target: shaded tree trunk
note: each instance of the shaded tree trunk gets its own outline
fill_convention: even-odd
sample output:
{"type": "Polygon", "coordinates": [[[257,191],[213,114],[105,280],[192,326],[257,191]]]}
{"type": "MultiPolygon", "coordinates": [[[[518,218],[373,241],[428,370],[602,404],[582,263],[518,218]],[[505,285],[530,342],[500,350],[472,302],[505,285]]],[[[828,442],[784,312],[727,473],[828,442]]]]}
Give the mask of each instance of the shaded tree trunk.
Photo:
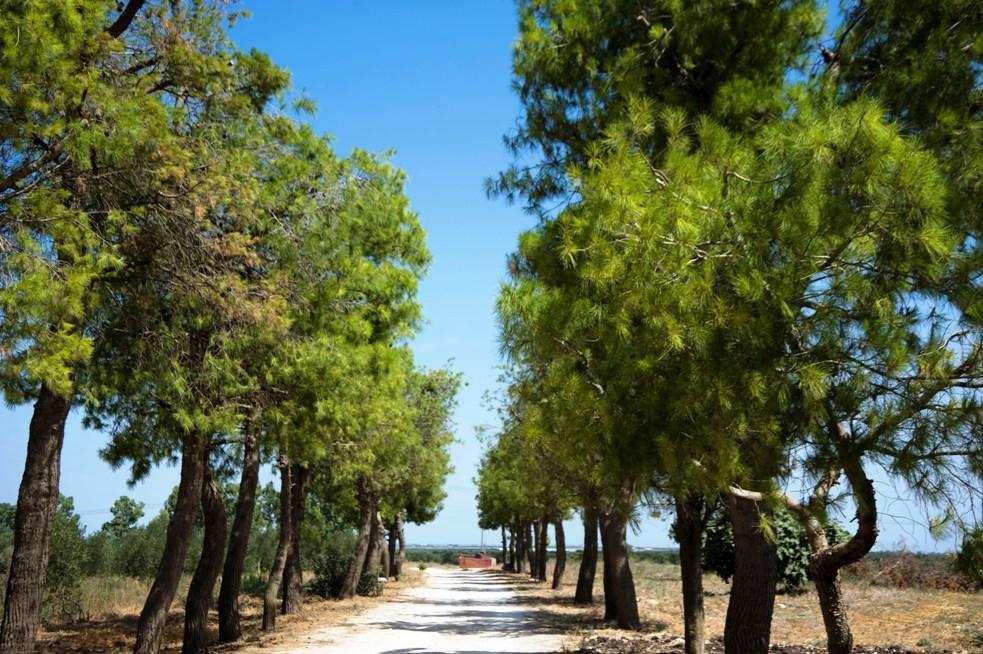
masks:
{"type": "Polygon", "coordinates": [[[600,526],[600,517],[598,514],[598,524],[601,543],[602,565],[602,583],[604,595],[605,607],[604,620],[607,621],[616,619],[617,613],[617,609],[612,582],[614,574],[609,556],[609,554],[612,548],[608,541],[608,533],[600,526]]]}
{"type": "Polygon", "coordinates": [[[501,552],[501,563],[504,570],[508,567],[508,549],[506,533],[506,528],[504,524],[500,525],[501,545],[502,545],[501,552]]]}
{"type": "Polygon", "coordinates": [[[379,522],[380,536],[379,550],[381,555],[380,562],[380,576],[389,577],[392,565],[392,558],[385,542],[387,534],[385,528],[385,524],[380,515],[378,522],[379,522]]]}
{"type": "Polygon", "coordinates": [[[358,499],[360,514],[359,529],[350,563],[339,594],[339,599],[349,599],[355,596],[358,583],[361,577],[369,546],[370,533],[374,522],[375,508],[375,501],[366,482],[359,480],[358,499]]]}
{"type": "Polygon", "coordinates": [[[49,555],[51,530],[58,499],[61,451],[63,445],[65,424],[71,405],[70,400],[57,395],[46,386],[42,384],[33,412],[30,424],[26,461],[19,490],[15,516],[13,549],[6,586],[3,619],[0,625],[0,652],[7,654],[30,654],[34,649],[49,555]]]}
{"type": "Polygon", "coordinates": [[[524,527],[525,547],[527,561],[529,568],[529,574],[535,578],[538,568],[535,560],[537,549],[534,539],[534,529],[532,523],[525,523],[524,527]]]}
{"type": "Polygon", "coordinates": [[[682,587],[684,620],[685,654],[703,654],[705,638],[705,619],[702,568],[702,538],[705,525],[705,502],[701,496],[675,497],[677,519],[675,532],[679,546],[682,587]]]}
{"type": "Polygon", "coordinates": [[[537,581],[543,582],[547,582],[547,573],[548,553],[547,549],[548,543],[548,530],[549,520],[546,516],[536,521],[536,573],[535,577],[537,581]]]}
{"type": "Polygon", "coordinates": [[[559,589],[562,584],[563,575],[565,571],[566,561],[565,535],[561,516],[554,519],[554,527],[556,539],[556,551],[555,562],[551,585],[552,589],[559,589]]]}
{"type": "Polygon", "coordinates": [[[369,542],[363,567],[363,571],[377,573],[379,569],[381,548],[383,537],[382,522],[376,505],[373,511],[372,521],[370,526],[369,537],[369,542]]]}
{"type": "Polygon", "coordinates": [[[208,615],[216,582],[223,563],[223,556],[225,552],[227,529],[225,503],[221,492],[211,475],[206,453],[206,460],[201,497],[201,505],[204,522],[204,536],[201,554],[194,574],[189,587],[185,609],[185,623],[182,653],[187,654],[197,654],[208,650],[208,615]]]}
{"type": "Polygon", "coordinates": [[[206,465],[206,438],[198,433],[185,436],[182,451],[182,467],[175,508],[168,525],[164,549],[155,578],[139,618],[134,654],[155,654],[159,651],[164,632],[167,615],[178,586],[187,554],[189,542],[188,534],[192,531],[197,515],[206,465]]]}
{"type": "Polygon", "coordinates": [[[726,654],[766,654],[769,648],[771,623],[776,589],[777,569],[776,549],[774,543],[769,542],[760,528],[761,514],[759,505],[752,500],[728,494],[727,499],[734,540],[735,569],[726,619],[724,639],[726,654]]]}
{"type": "Polygon", "coordinates": [[[260,457],[258,441],[255,435],[246,434],[243,456],[243,465],[235,511],[223,572],[218,602],[219,622],[219,642],[227,643],[239,640],[242,635],[240,620],[239,598],[242,578],[255,507],[260,463],[260,457]]]}
{"type": "Polygon", "coordinates": [[[508,570],[512,572],[516,572],[516,532],[513,524],[508,527],[509,537],[509,551],[508,549],[509,559],[508,570]]]}
{"type": "Polygon", "coordinates": [[[577,586],[574,601],[578,604],[593,604],[593,589],[597,565],[598,545],[598,526],[596,510],[589,507],[584,509],[583,517],[584,531],[584,544],[583,553],[579,569],[577,586]]]}
{"type": "Polygon", "coordinates": [[[284,571],[291,546],[293,535],[291,531],[292,521],[290,517],[292,509],[292,500],[291,496],[294,485],[292,478],[293,469],[286,455],[281,454],[280,460],[278,465],[281,478],[279,507],[280,511],[279,522],[280,530],[277,548],[268,578],[264,598],[264,607],[262,625],[263,631],[271,631],[275,629],[276,616],[277,610],[276,606],[284,571]]]}
{"type": "Polygon", "coordinates": [[[387,573],[389,577],[398,578],[397,563],[397,544],[398,536],[396,530],[396,521],[399,514],[398,512],[392,521],[388,530],[388,542],[387,544],[389,564],[387,573]]]}
{"type": "Polygon", "coordinates": [[[604,545],[604,554],[611,572],[610,590],[614,599],[615,619],[619,628],[635,630],[641,628],[632,573],[629,563],[626,537],[627,520],[618,513],[613,511],[603,513],[600,518],[602,532],[607,535],[604,545]]]}
{"type": "Polygon", "coordinates": [[[289,614],[301,612],[303,604],[303,591],[302,562],[300,546],[300,537],[307,497],[309,473],[306,467],[300,464],[293,464],[292,474],[291,509],[290,515],[292,539],[284,569],[283,585],[282,614],[289,614]]]}
{"type": "Polygon", "coordinates": [[[515,547],[514,564],[513,572],[522,573],[525,571],[526,554],[526,549],[524,541],[524,528],[521,522],[517,522],[513,530],[515,547]]]}
{"type": "Polygon", "coordinates": [[[407,546],[404,527],[404,522],[402,512],[396,514],[396,525],[397,537],[399,544],[398,556],[394,559],[394,563],[397,579],[401,574],[402,566],[406,559],[406,552],[407,546]]]}

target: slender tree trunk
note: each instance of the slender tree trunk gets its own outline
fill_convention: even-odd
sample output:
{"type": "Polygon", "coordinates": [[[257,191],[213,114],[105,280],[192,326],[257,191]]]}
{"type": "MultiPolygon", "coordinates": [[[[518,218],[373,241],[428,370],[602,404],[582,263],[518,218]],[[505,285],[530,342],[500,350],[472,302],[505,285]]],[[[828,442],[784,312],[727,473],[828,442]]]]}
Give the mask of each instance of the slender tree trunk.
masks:
{"type": "Polygon", "coordinates": [[[185,610],[185,623],[182,654],[198,654],[208,650],[208,615],[215,585],[222,567],[225,550],[227,530],[225,503],[221,492],[211,475],[206,455],[206,467],[202,486],[201,505],[204,522],[204,538],[200,557],[188,591],[185,610]]]}
{"type": "Polygon", "coordinates": [[[51,528],[58,500],[61,450],[63,445],[65,424],[71,405],[70,400],[59,396],[42,384],[30,423],[26,462],[19,490],[14,525],[14,544],[7,581],[2,624],[0,628],[0,651],[4,654],[30,654],[34,649],[49,555],[51,528]]]}
{"type": "Polygon", "coordinates": [[[774,543],[769,542],[760,528],[761,514],[757,502],[728,494],[727,499],[734,537],[735,569],[726,619],[724,640],[726,654],[767,654],[769,646],[771,622],[774,604],[777,574],[776,549],[774,543]]]}
{"type": "Polygon", "coordinates": [[[611,576],[610,589],[614,597],[615,619],[620,629],[640,630],[640,622],[632,573],[629,563],[626,537],[627,527],[627,520],[618,513],[613,511],[602,514],[600,519],[602,532],[608,534],[605,543],[605,557],[610,563],[611,576]]]}
{"type": "Polygon", "coordinates": [[[167,616],[181,577],[189,544],[188,534],[192,531],[197,515],[206,464],[206,438],[200,434],[185,435],[182,451],[182,467],[175,509],[168,526],[165,545],[156,576],[145,603],[139,619],[134,654],[156,654],[160,648],[167,616]]]}
{"type": "Polygon", "coordinates": [[[601,526],[600,519],[600,515],[598,515],[598,523],[601,542],[601,550],[603,567],[602,570],[602,583],[604,595],[605,606],[604,621],[616,620],[617,614],[617,608],[613,583],[614,572],[613,572],[611,560],[609,555],[612,550],[612,546],[609,542],[608,532],[601,526]]]}
{"type": "Polygon", "coordinates": [[[560,589],[566,565],[565,535],[561,516],[554,519],[554,527],[556,539],[556,551],[555,562],[551,585],[552,589],[560,589]]]}
{"type": "Polygon", "coordinates": [[[397,562],[397,546],[398,536],[396,530],[396,519],[395,516],[388,530],[388,542],[387,544],[389,564],[387,573],[389,577],[398,579],[397,562]]]}
{"type": "Polygon", "coordinates": [[[547,582],[548,550],[548,531],[549,519],[544,516],[539,522],[538,548],[537,555],[537,563],[538,567],[537,580],[541,582],[547,582]]]}
{"type": "Polygon", "coordinates": [[[684,616],[685,654],[704,654],[704,627],[705,621],[702,570],[702,538],[704,527],[704,499],[700,496],[676,497],[676,535],[679,545],[684,616]]]}
{"type": "Polygon", "coordinates": [[[586,507],[583,514],[584,532],[584,545],[581,562],[579,569],[577,586],[574,601],[578,604],[593,604],[593,589],[597,565],[598,545],[598,527],[596,511],[592,508],[586,507]]]}
{"type": "Polygon", "coordinates": [[[529,568],[529,574],[535,578],[538,568],[535,558],[538,551],[534,538],[534,529],[532,523],[526,523],[524,527],[525,545],[526,555],[529,568]]]}
{"type": "Polygon", "coordinates": [[[339,594],[339,599],[349,599],[355,596],[358,583],[361,577],[369,546],[370,533],[374,522],[375,502],[365,482],[359,481],[358,501],[360,510],[360,518],[359,529],[351,561],[339,594]]]}
{"type": "Polygon", "coordinates": [[[524,528],[521,522],[516,522],[514,528],[514,536],[515,552],[513,572],[521,573],[525,572],[526,550],[524,540],[524,528]]]}
{"type": "Polygon", "coordinates": [[[302,562],[300,546],[300,538],[307,496],[309,472],[305,466],[294,463],[292,472],[291,511],[290,515],[292,536],[291,544],[284,570],[283,587],[283,598],[281,610],[283,614],[291,614],[301,612],[303,605],[303,591],[302,562]]]}
{"type": "Polygon", "coordinates": [[[509,525],[508,530],[509,539],[508,544],[508,564],[507,569],[512,572],[516,572],[516,533],[514,525],[509,525]]]}
{"type": "Polygon", "coordinates": [[[397,512],[395,524],[399,546],[398,555],[394,560],[395,574],[394,576],[398,578],[401,574],[403,564],[406,559],[406,552],[407,546],[404,527],[404,522],[402,512],[397,512]]]}
{"type": "Polygon", "coordinates": [[[380,537],[379,550],[381,554],[380,565],[380,576],[389,577],[389,573],[392,565],[392,559],[388,548],[385,543],[387,535],[384,522],[382,519],[380,513],[379,521],[380,537]]]}
{"type": "Polygon", "coordinates": [[[236,506],[224,567],[222,573],[222,581],[218,600],[219,622],[219,641],[225,643],[239,640],[242,634],[240,620],[239,598],[242,578],[255,507],[260,461],[258,441],[255,435],[247,434],[244,445],[243,466],[236,506]]]}
{"type": "Polygon", "coordinates": [[[274,631],[277,610],[276,606],[284,571],[291,546],[293,535],[291,531],[292,521],[290,517],[292,509],[292,492],[294,485],[292,481],[292,467],[285,454],[281,454],[279,468],[281,478],[280,497],[280,510],[279,523],[280,529],[278,545],[267,581],[264,597],[264,606],[262,626],[263,631],[274,631]]]}

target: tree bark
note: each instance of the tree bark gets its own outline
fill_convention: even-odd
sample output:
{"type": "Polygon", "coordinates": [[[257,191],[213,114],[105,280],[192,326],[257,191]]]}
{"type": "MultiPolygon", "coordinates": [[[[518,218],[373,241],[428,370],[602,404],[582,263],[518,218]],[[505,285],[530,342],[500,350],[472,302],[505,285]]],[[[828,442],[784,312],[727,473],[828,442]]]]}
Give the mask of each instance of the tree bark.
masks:
{"type": "Polygon", "coordinates": [[[632,573],[629,563],[626,536],[628,520],[616,511],[602,513],[600,519],[602,533],[606,533],[604,553],[611,572],[610,590],[614,600],[615,619],[619,628],[634,630],[640,629],[640,622],[632,573]]]}
{"type": "Polygon", "coordinates": [[[555,590],[561,587],[566,564],[565,535],[562,521],[562,517],[556,517],[554,521],[554,526],[556,541],[556,554],[551,587],[555,590]]]}
{"type": "Polygon", "coordinates": [[[381,519],[377,507],[373,511],[372,520],[369,533],[369,542],[363,567],[364,571],[378,574],[382,541],[383,535],[381,527],[381,519]]]}
{"type": "Polygon", "coordinates": [[[501,525],[500,524],[501,546],[502,544],[501,553],[501,564],[503,569],[507,569],[508,565],[508,548],[505,524],[501,525]]]}
{"type": "Polygon", "coordinates": [[[3,620],[0,626],[0,651],[4,654],[30,654],[34,649],[49,555],[51,530],[58,499],[61,454],[65,425],[71,404],[69,399],[59,396],[42,384],[30,423],[26,462],[19,490],[14,524],[14,544],[6,588],[3,620]]]}
{"type": "Polygon", "coordinates": [[[601,550],[603,566],[602,571],[602,583],[604,595],[605,607],[604,620],[607,621],[616,619],[617,613],[617,609],[612,581],[614,574],[609,554],[612,548],[608,540],[608,534],[603,528],[600,523],[600,515],[598,515],[598,523],[601,542],[601,550]]]}
{"type": "Polygon", "coordinates": [[[523,573],[525,569],[526,554],[524,540],[524,527],[521,522],[516,522],[513,531],[513,537],[515,550],[513,572],[519,573],[523,573]]]}
{"type": "Polygon", "coordinates": [[[380,513],[378,521],[379,522],[380,538],[379,549],[381,557],[379,562],[380,568],[380,575],[388,578],[392,565],[392,558],[385,542],[387,534],[385,529],[385,525],[380,513]]]}
{"type": "Polygon", "coordinates": [[[402,512],[396,513],[396,523],[395,523],[399,545],[398,554],[394,561],[394,565],[396,574],[394,576],[398,578],[401,574],[402,566],[406,559],[406,552],[407,546],[404,527],[404,522],[402,512]]]}
{"type": "Polygon", "coordinates": [[[187,654],[198,654],[208,650],[208,616],[215,584],[222,566],[226,543],[227,528],[225,504],[220,490],[212,477],[205,454],[206,460],[201,497],[201,505],[204,522],[204,536],[201,554],[188,591],[185,610],[185,623],[182,653],[187,654]]]}
{"type": "Polygon", "coordinates": [[[596,510],[587,506],[583,511],[584,534],[584,545],[581,563],[579,569],[577,586],[574,601],[578,604],[593,604],[593,589],[596,572],[598,549],[598,527],[596,510]]]}
{"type": "Polygon", "coordinates": [[[292,509],[292,467],[285,455],[281,454],[280,460],[278,465],[281,477],[280,500],[280,513],[279,520],[280,530],[277,549],[268,579],[264,596],[264,607],[262,625],[263,631],[271,631],[275,629],[277,597],[290,549],[293,536],[291,532],[292,521],[290,517],[292,509]]]}
{"type": "Polygon", "coordinates": [[[219,642],[226,643],[239,640],[242,635],[240,620],[239,598],[256,500],[256,493],[260,463],[260,457],[258,441],[255,435],[247,434],[244,445],[243,466],[236,506],[223,572],[218,602],[219,622],[219,642]]]}
{"type": "Polygon", "coordinates": [[[705,620],[702,569],[702,539],[704,527],[705,502],[701,496],[675,497],[677,519],[675,532],[679,545],[684,617],[685,654],[703,654],[705,638],[704,631],[705,620]]]}
{"type": "Polygon", "coordinates": [[[735,569],[726,619],[724,637],[726,654],[767,654],[769,646],[771,622],[774,604],[777,574],[776,550],[774,543],[769,542],[760,528],[761,514],[759,505],[752,500],[728,494],[727,499],[734,537],[735,559],[735,569]]]}
{"type": "Polygon", "coordinates": [[[374,523],[375,501],[365,481],[359,481],[358,500],[360,511],[360,518],[359,529],[350,563],[339,594],[339,599],[349,599],[355,596],[358,583],[361,577],[369,545],[370,532],[374,523]]]}
{"type": "Polygon", "coordinates": [[[549,519],[545,516],[536,522],[536,532],[537,544],[536,561],[537,567],[536,580],[542,582],[547,582],[548,549],[548,531],[549,519]]]}
{"type": "Polygon", "coordinates": [[[300,546],[300,538],[307,496],[309,473],[305,466],[294,463],[292,471],[291,511],[290,515],[292,539],[284,569],[283,588],[283,597],[281,610],[283,614],[291,614],[301,612],[303,605],[303,591],[302,562],[300,546]]]}
{"type": "Polygon", "coordinates": [[[206,437],[200,434],[185,435],[182,451],[182,467],[175,509],[168,526],[164,549],[155,578],[139,618],[134,654],[156,654],[160,648],[167,616],[181,577],[189,544],[188,534],[192,531],[197,515],[206,464],[206,437]]]}
{"type": "Polygon", "coordinates": [[[529,568],[529,572],[531,576],[535,576],[537,568],[535,561],[536,551],[537,553],[534,537],[534,532],[532,523],[527,522],[524,526],[525,549],[527,561],[529,568]]]}
{"type": "Polygon", "coordinates": [[[509,547],[508,551],[509,557],[508,570],[512,572],[516,572],[517,559],[516,556],[516,531],[514,525],[510,525],[508,529],[509,535],[509,547]]]}
{"type": "MultiPolygon", "coordinates": [[[[397,543],[398,537],[396,529],[396,517],[394,517],[388,530],[388,541],[387,545],[389,565],[387,575],[392,578],[398,578],[397,563],[397,543]]],[[[396,516],[400,514],[397,512],[396,516]]]]}

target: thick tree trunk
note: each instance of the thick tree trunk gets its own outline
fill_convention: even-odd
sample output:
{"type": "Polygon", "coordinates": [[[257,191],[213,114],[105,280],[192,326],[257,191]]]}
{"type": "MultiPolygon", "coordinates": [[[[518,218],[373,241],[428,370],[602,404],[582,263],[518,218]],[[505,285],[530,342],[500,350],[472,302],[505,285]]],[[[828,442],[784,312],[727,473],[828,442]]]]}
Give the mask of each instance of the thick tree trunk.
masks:
{"type": "Polygon", "coordinates": [[[307,496],[309,474],[307,468],[300,464],[293,464],[292,476],[291,509],[290,517],[292,538],[290,548],[284,568],[283,589],[283,597],[281,610],[282,614],[291,614],[301,612],[303,605],[303,591],[302,562],[300,546],[300,538],[307,496]]]}
{"type": "Polygon", "coordinates": [[[255,435],[247,435],[244,443],[243,466],[236,506],[223,572],[218,602],[219,622],[219,641],[225,643],[239,640],[242,634],[240,620],[239,597],[256,501],[256,493],[260,463],[258,440],[255,435]]]}
{"type": "Polygon", "coordinates": [[[222,493],[212,477],[207,461],[206,453],[206,467],[202,486],[201,505],[204,522],[204,536],[201,554],[188,591],[185,610],[185,623],[182,653],[187,654],[198,654],[208,650],[208,615],[215,585],[222,567],[225,550],[227,530],[225,505],[222,493]]]}
{"type": "Polygon", "coordinates": [[[279,525],[280,529],[278,545],[267,581],[264,597],[264,606],[262,626],[263,631],[271,631],[275,629],[276,616],[277,610],[276,605],[281,583],[292,543],[293,535],[291,531],[292,521],[290,517],[292,509],[292,491],[294,486],[292,478],[293,468],[285,455],[281,455],[279,466],[281,481],[279,506],[280,510],[279,525]]]}
{"type": "Polygon", "coordinates": [[[548,530],[549,520],[546,516],[537,521],[536,526],[537,549],[536,554],[536,563],[537,567],[536,580],[542,582],[547,582],[548,549],[548,530]]]}
{"type": "Polygon", "coordinates": [[[378,574],[380,559],[380,555],[383,536],[381,525],[381,519],[377,507],[373,512],[372,520],[369,533],[369,542],[363,566],[364,571],[378,574]]]}
{"type": "Polygon", "coordinates": [[[579,569],[577,586],[574,601],[578,604],[593,604],[593,589],[597,565],[598,545],[598,527],[596,511],[591,508],[585,508],[583,513],[584,533],[584,545],[581,563],[579,569]]]}
{"type": "Polygon", "coordinates": [[[675,498],[677,518],[676,523],[676,535],[679,545],[684,617],[685,654],[704,654],[704,628],[705,620],[702,577],[702,538],[704,527],[704,501],[701,496],[675,498]]]}
{"type": "Polygon", "coordinates": [[[552,589],[559,589],[561,586],[566,564],[565,536],[561,516],[554,519],[554,526],[556,541],[556,549],[555,562],[551,585],[552,589]]]}
{"type": "Polygon", "coordinates": [[[361,577],[369,546],[369,540],[375,516],[375,501],[365,483],[359,482],[358,500],[360,511],[359,529],[350,563],[339,594],[339,599],[349,599],[355,596],[358,583],[361,577]]]}
{"type": "Polygon", "coordinates": [[[175,509],[168,526],[164,549],[153,584],[147,598],[139,619],[134,654],[156,654],[160,648],[167,616],[181,577],[189,544],[188,536],[192,531],[197,515],[206,464],[206,438],[199,434],[191,434],[184,437],[181,473],[175,509]]]}
{"type": "Polygon", "coordinates": [[[632,573],[629,564],[626,536],[627,520],[618,513],[613,511],[604,513],[600,517],[602,533],[606,534],[604,553],[611,572],[610,590],[614,598],[615,619],[619,628],[635,630],[641,628],[632,573]]]}
{"type": "Polygon", "coordinates": [[[600,515],[598,515],[598,523],[601,542],[602,566],[602,583],[604,596],[605,606],[604,620],[607,621],[616,619],[617,613],[617,609],[612,582],[614,575],[609,554],[612,548],[608,541],[608,533],[601,527],[600,520],[600,515]]]}
{"type": "Polygon", "coordinates": [[[767,540],[760,528],[761,515],[759,505],[754,501],[729,494],[727,499],[734,538],[735,568],[725,626],[725,654],[766,654],[769,648],[771,623],[776,589],[777,565],[775,545],[767,540]]]}
{"type": "Polygon", "coordinates": [[[49,555],[51,528],[58,500],[61,452],[64,438],[65,423],[71,406],[70,400],[60,397],[43,385],[40,390],[30,423],[26,462],[19,490],[14,524],[14,544],[6,588],[3,620],[0,626],[0,651],[4,654],[30,654],[34,649],[49,555]]]}
{"type": "Polygon", "coordinates": [[[508,565],[508,548],[506,532],[506,528],[504,524],[500,526],[501,542],[502,547],[501,550],[501,564],[503,569],[507,569],[508,565]]]}

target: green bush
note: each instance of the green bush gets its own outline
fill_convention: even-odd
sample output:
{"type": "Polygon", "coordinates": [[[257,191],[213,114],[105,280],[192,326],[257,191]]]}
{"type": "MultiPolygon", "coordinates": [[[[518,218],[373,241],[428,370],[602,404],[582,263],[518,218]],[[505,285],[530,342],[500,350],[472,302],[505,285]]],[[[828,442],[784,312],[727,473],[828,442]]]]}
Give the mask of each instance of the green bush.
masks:
{"type": "Polygon", "coordinates": [[[361,596],[372,597],[380,596],[384,588],[384,583],[381,579],[380,570],[376,569],[363,571],[356,588],[356,593],[361,596]]]}
{"type": "Polygon", "coordinates": [[[965,535],[960,549],[953,562],[954,569],[959,573],[966,576],[978,588],[983,587],[983,528],[977,528],[972,532],[965,535]]]}
{"type": "Polygon", "coordinates": [[[49,560],[45,588],[46,593],[42,608],[45,619],[74,621],[84,616],[81,587],[88,552],[86,547],[84,531],[80,524],[80,518],[75,512],[72,498],[60,496],[57,505],[52,527],[49,560]]]}

